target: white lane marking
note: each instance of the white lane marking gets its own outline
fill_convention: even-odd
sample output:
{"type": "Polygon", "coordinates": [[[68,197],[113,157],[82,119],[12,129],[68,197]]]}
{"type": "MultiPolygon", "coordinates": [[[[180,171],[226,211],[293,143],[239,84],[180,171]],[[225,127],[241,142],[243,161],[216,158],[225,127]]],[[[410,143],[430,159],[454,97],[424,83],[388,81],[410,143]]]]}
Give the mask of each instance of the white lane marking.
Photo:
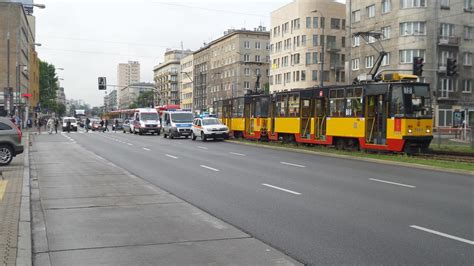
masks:
{"type": "Polygon", "coordinates": [[[149,151],[151,150],[148,148],[143,148],[144,150],[149,151]]]}
{"type": "Polygon", "coordinates": [[[178,159],[178,157],[172,155],[166,154],[166,156],[174,159],[178,159]]]}
{"type": "Polygon", "coordinates": [[[200,165],[201,167],[211,170],[216,171],[216,172],[220,170],[215,168],[214,168],[204,165],[200,165]]]}
{"type": "Polygon", "coordinates": [[[134,144],[130,143],[127,143],[127,145],[132,146],[134,144]]]}
{"type": "Polygon", "coordinates": [[[244,154],[232,152],[228,152],[231,154],[239,156],[247,156],[244,154]]]}
{"type": "Polygon", "coordinates": [[[306,166],[303,165],[296,164],[285,162],[279,162],[282,164],[292,166],[303,168],[306,166]]]}
{"type": "Polygon", "coordinates": [[[301,195],[301,193],[294,191],[286,189],[279,187],[264,183],[261,184],[264,186],[265,186],[276,189],[286,192],[291,193],[297,195],[301,195]]]}
{"type": "Polygon", "coordinates": [[[417,229],[423,231],[441,236],[455,240],[466,243],[472,245],[474,245],[474,241],[462,238],[447,234],[437,231],[426,228],[420,226],[414,225],[410,225],[411,228],[417,229]]]}
{"type": "Polygon", "coordinates": [[[399,183],[388,181],[378,179],[370,178],[369,179],[369,180],[390,184],[406,187],[411,188],[415,188],[416,186],[409,185],[405,184],[399,183]]]}
{"type": "Polygon", "coordinates": [[[209,149],[207,147],[199,146],[197,146],[198,148],[203,149],[209,149]]]}

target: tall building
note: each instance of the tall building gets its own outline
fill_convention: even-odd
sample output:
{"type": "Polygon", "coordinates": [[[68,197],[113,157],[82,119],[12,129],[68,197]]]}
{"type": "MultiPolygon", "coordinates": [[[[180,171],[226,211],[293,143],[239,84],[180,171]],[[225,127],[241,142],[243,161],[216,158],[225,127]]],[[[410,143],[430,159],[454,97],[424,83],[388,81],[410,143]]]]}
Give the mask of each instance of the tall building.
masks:
{"type": "Polygon", "coordinates": [[[261,26],[252,30],[240,29],[242,30],[229,30],[225,32],[223,36],[211,42],[194,53],[194,69],[193,108],[197,113],[205,111],[210,111],[214,101],[237,96],[242,96],[250,90],[268,90],[269,82],[268,80],[270,56],[269,52],[270,42],[270,33],[263,27],[261,26]]]}
{"type": "Polygon", "coordinates": [[[0,2],[0,89],[0,115],[6,115],[9,113],[15,113],[20,116],[25,123],[32,114],[39,101],[39,62],[35,48],[35,18],[32,14],[32,4],[19,2],[0,2]]]}
{"type": "Polygon", "coordinates": [[[59,86],[59,81],[58,84],[58,90],[56,92],[56,102],[58,103],[62,103],[60,104],[66,105],[66,97],[64,89],[64,87],[59,86]]]}
{"type": "Polygon", "coordinates": [[[193,108],[192,101],[193,103],[193,61],[194,57],[193,54],[189,54],[181,59],[180,66],[181,77],[179,85],[180,85],[180,107],[183,109],[187,109],[192,110],[193,108]]]}
{"type": "Polygon", "coordinates": [[[105,95],[104,98],[104,111],[107,112],[117,110],[117,90],[112,90],[110,93],[105,95]]]}
{"type": "Polygon", "coordinates": [[[331,0],[316,1],[312,0],[294,0],[294,1],[276,10],[271,13],[271,49],[270,91],[280,91],[324,85],[346,84],[344,67],[346,59],[346,24],[345,5],[331,0]]]}
{"type": "MultiPolygon", "coordinates": [[[[472,0],[446,0],[436,1],[414,0],[403,0],[399,1],[387,0],[378,1],[370,0],[349,1],[347,7],[347,15],[350,20],[352,34],[359,32],[371,32],[382,33],[380,44],[375,38],[368,41],[373,45],[381,45],[388,54],[383,60],[381,69],[401,71],[405,73],[411,73],[413,66],[413,57],[424,57],[424,70],[420,80],[429,83],[433,92],[433,99],[435,126],[445,127],[460,126],[464,119],[474,126],[474,96],[472,92],[474,75],[473,64],[474,40],[474,8],[472,0]],[[448,76],[446,69],[448,58],[457,59],[457,75],[448,76]]],[[[360,38],[353,36],[350,52],[350,64],[351,70],[349,74],[351,80],[362,74],[367,73],[376,61],[378,54],[370,45],[360,38]]]]}
{"type": "Polygon", "coordinates": [[[180,104],[180,94],[179,90],[180,76],[180,60],[184,57],[193,53],[189,50],[166,50],[164,57],[164,62],[161,63],[153,68],[155,85],[157,90],[156,105],[180,104]]]}
{"type": "MultiPolygon", "coordinates": [[[[138,98],[140,94],[146,92],[155,90],[154,84],[152,83],[141,82],[139,83],[134,83],[129,85],[125,87],[119,87],[121,97],[119,107],[121,109],[128,109],[138,98]]],[[[141,107],[147,107],[145,106],[138,106],[141,107]]]]}
{"type": "Polygon", "coordinates": [[[140,82],[140,63],[137,61],[128,61],[128,63],[119,63],[117,69],[117,85],[119,89],[118,92],[118,105],[122,105],[120,103],[122,97],[120,94],[120,89],[125,87],[131,84],[140,82]]]}

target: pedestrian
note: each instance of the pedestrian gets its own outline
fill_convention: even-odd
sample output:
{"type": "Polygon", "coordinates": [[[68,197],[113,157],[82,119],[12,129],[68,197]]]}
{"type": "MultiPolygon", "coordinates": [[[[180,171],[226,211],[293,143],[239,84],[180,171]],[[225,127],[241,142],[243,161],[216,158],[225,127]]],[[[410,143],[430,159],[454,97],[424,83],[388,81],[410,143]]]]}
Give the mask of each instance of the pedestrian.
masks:
{"type": "Polygon", "coordinates": [[[105,127],[104,132],[107,131],[109,132],[108,125],[108,121],[106,118],[104,124],[105,127]]]}
{"type": "Polygon", "coordinates": [[[85,125],[86,132],[88,132],[89,128],[90,120],[89,118],[86,118],[85,125]]]}
{"type": "Polygon", "coordinates": [[[104,128],[104,120],[102,119],[100,123],[101,127],[101,131],[104,132],[105,131],[104,128]]]}
{"type": "Polygon", "coordinates": [[[71,120],[69,119],[67,119],[66,126],[67,132],[70,133],[71,124],[71,120]]]}
{"type": "Polygon", "coordinates": [[[44,126],[45,131],[47,128],[47,120],[49,119],[45,118],[44,118],[42,122],[44,123],[42,123],[44,126]]]}
{"type": "Polygon", "coordinates": [[[59,120],[60,119],[56,118],[54,120],[54,126],[55,132],[57,135],[57,132],[59,124],[59,120]]]}
{"type": "Polygon", "coordinates": [[[42,119],[40,118],[37,119],[37,124],[38,134],[41,134],[41,127],[43,126],[42,119]]]}
{"type": "Polygon", "coordinates": [[[27,126],[28,128],[32,128],[32,122],[31,118],[28,118],[27,122],[27,126]]]}
{"type": "Polygon", "coordinates": [[[51,117],[50,117],[47,122],[48,133],[51,134],[52,134],[53,129],[54,125],[54,119],[51,117]]]}
{"type": "Polygon", "coordinates": [[[117,119],[115,120],[114,129],[115,133],[116,132],[118,128],[119,123],[117,119]]]}

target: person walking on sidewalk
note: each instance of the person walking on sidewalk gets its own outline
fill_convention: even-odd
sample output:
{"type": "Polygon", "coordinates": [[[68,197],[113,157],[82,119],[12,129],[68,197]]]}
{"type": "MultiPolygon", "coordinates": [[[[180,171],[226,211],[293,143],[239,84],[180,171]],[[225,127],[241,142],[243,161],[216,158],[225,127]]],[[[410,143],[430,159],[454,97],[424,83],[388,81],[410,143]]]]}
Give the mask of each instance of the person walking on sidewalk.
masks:
{"type": "Polygon", "coordinates": [[[89,129],[90,119],[88,118],[86,118],[85,125],[86,133],[87,133],[89,129]]]}
{"type": "Polygon", "coordinates": [[[107,131],[109,132],[108,125],[108,120],[106,119],[105,118],[104,127],[105,125],[104,132],[107,131]]]}
{"type": "Polygon", "coordinates": [[[114,129],[114,132],[116,132],[118,128],[119,123],[117,119],[116,119],[114,123],[114,127],[113,125],[114,129]]]}
{"type": "Polygon", "coordinates": [[[50,133],[51,135],[53,130],[54,124],[54,119],[51,117],[50,117],[47,122],[47,127],[49,135],[50,133]]]}
{"type": "Polygon", "coordinates": [[[56,118],[54,120],[54,126],[55,132],[57,135],[57,132],[59,124],[59,120],[60,119],[56,118]]]}
{"type": "Polygon", "coordinates": [[[70,119],[68,119],[66,123],[66,128],[68,133],[70,133],[71,123],[70,119]]]}
{"type": "Polygon", "coordinates": [[[104,120],[102,119],[100,123],[101,127],[101,131],[104,132],[105,131],[104,128],[104,120]]]}
{"type": "Polygon", "coordinates": [[[38,134],[41,134],[41,127],[43,126],[42,121],[42,119],[40,118],[37,119],[37,124],[38,134]]]}

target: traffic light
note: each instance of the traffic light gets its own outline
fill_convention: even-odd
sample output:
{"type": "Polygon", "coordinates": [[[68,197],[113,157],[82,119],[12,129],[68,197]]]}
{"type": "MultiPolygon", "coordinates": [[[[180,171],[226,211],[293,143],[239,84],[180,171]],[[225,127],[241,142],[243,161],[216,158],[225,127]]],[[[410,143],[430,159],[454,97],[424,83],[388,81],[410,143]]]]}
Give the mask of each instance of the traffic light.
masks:
{"type": "Polygon", "coordinates": [[[106,90],[106,77],[99,77],[98,80],[98,89],[101,90],[106,90]]]}
{"type": "Polygon", "coordinates": [[[422,76],[424,60],[422,57],[414,57],[413,60],[413,75],[422,76]]]}
{"type": "Polygon", "coordinates": [[[453,58],[448,58],[447,61],[447,69],[446,75],[449,76],[453,76],[457,74],[457,60],[453,58]]]}

